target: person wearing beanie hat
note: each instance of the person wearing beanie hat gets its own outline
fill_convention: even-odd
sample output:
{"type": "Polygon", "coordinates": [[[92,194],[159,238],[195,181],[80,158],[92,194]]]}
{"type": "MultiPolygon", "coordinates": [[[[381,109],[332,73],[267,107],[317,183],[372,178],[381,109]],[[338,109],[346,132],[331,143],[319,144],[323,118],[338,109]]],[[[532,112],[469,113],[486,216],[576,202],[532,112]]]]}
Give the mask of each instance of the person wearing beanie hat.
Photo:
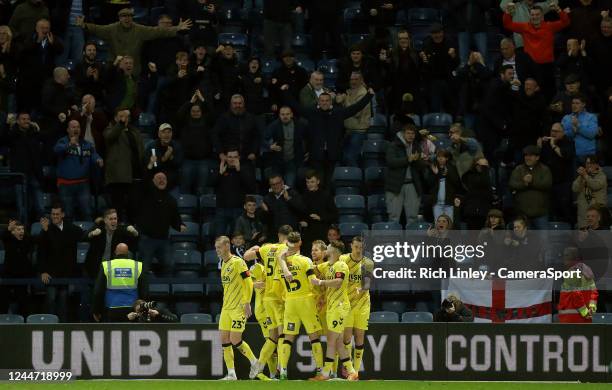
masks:
{"type": "Polygon", "coordinates": [[[548,167],[540,162],[540,148],[535,145],[529,145],[523,149],[524,157],[524,163],[516,167],[512,173],[509,182],[509,187],[514,195],[514,207],[515,213],[524,215],[530,219],[533,227],[536,229],[547,229],[549,217],[549,192],[552,187],[552,176],[548,167]]]}
{"type": "Polygon", "coordinates": [[[173,129],[171,125],[167,123],[162,123],[158,129],[158,139],[148,144],[145,150],[145,162],[148,175],[151,176],[158,172],[165,172],[167,179],[167,188],[171,191],[177,186],[179,170],[183,160],[183,156],[182,149],[179,143],[173,140],[173,129]]]}

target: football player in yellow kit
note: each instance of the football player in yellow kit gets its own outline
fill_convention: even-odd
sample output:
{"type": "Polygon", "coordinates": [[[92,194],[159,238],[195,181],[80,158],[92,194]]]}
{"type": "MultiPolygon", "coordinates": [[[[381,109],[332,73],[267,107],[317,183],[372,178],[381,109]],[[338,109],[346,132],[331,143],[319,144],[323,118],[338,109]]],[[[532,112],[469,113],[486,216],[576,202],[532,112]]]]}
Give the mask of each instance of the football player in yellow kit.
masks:
{"type": "Polygon", "coordinates": [[[329,269],[327,271],[324,279],[313,278],[311,281],[315,286],[321,286],[326,288],[326,301],[327,345],[325,362],[322,374],[315,376],[312,380],[328,380],[332,374],[335,355],[338,353],[341,363],[347,374],[347,380],[357,380],[358,376],[353,367],[351,360],[343,344],[344,324],[350,312],[350,302],[348,296],[348,288],[350,275],[348,265],[338,259],[344,250],[344,244],[340,241],[332,241],[327,248],[327,253],[329,269]]]}
{"type": "MultiPolygon", "coordinates": [[[[282,352],[276,345],[281,345],[284,338],[282,333],[283,327],[283,316],[284,310],[283,293],[283,289],[280,278],[280,268],[278,265],[278,256],[282,250],[286,248],[287,237],[293,230],[290,226],[284,225],[279,228],[278,235],[278,243],[267,243],[261,246],[254,246],[245,252],[244,257],[245,261],[251,261],[257,259],[262,262],[265,270],[265,282],[263,288],[263,297],[262,301],[265,312],[269,335],[260,352],[258,362],[260,366],[264,366],[276,350],[278,358],[280,361],[282,352]]],[[[253,366],[249,376],[252,379],[257,376],[256,366],[253,366]]]]}
{"type": "Polygon", "coordinates": [[[363,240],[361,236],[357,236],[352,239],[350,253],[341,255],[339,259],[347,264],[350,272],[348,292],[351,310],[348,316],[345,320],[344,341],[344,345],[347,350],[349,356],[351,356],[351,340],[354,336],[355,346],[353,364],[357,373],[360,369],[363,355],[365,332],[368,328],[370,312],[370,299],[369,290],[374,264],[372,260],[363,256],[363,240]]]}
{"type": "Polygon", "coordinates": [[[246,321],[251,315],[251,300],[253,288],[253,282],[246,264],[240,257],[232,255],[230,251],[230,239],[226,236],[219,236],[215,242],[215,250],[222,261],[221,274],[221,280],[223,288],[223,301],[219,325],[220,336],[223,349],[223,356],[228,372],[222,380],[237,380],[234,365],[234,348],[238,349],[251,363],[252,368],[256,365],[257,361],[249,345],[241,339],[246,325],[246,321]]]}

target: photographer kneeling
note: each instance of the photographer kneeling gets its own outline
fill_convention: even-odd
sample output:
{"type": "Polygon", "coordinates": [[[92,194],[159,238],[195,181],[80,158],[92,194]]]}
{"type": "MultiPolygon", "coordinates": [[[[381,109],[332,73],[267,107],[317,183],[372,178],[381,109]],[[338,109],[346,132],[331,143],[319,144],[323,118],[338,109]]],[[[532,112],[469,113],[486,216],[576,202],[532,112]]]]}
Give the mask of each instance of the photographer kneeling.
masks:
{"type": "Polygon", "coordinates": [[[167,309],[162,307],[157,306],[156,302],[148,302],[138,298],[133,305],[133,311],[127,315],[128,320],[134,322],[178,322],[178,317],[167,309]]]}

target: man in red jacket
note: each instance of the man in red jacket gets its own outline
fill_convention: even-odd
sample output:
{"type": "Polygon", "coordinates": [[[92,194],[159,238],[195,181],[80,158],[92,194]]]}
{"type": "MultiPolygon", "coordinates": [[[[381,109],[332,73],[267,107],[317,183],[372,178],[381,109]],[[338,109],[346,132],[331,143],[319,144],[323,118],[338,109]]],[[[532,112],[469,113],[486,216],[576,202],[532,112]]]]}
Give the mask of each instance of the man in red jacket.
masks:
{"type": "Polygon", "coordinates": [[[567,12],[562,10],[557,4],[551,8],[558,13],[560,20],[552,22],[544,21],[544,14],[542,8],[538,6],[532,7],[530,11],[530,19],[528,23],[512,22],[512,15],[515,9],[515,5],[511,3],[507,6],[503,19],[503,24],[506,29],[516,33],[521,34],[524,42],[524,50],[533,60],[536,63],[542,87],[549,101],[554,91],[554,74],[553,70],[554,58],[554,34],[568,26],[571,23],[567,12]]]}
{"type": "Polygon", "coordinates": [[[569,247],[564,250],[563,256],[565,264],[568,268],[568,271],[579,271],[578,276],[564,278],[560,293],[558,308],[559,323],[592,323],[592,316],[597,310],[597,304],[598,292],[596,288],[593,273],[589,267],[581,261],[578,255],[578,249],[575,247],[569,247]]]}

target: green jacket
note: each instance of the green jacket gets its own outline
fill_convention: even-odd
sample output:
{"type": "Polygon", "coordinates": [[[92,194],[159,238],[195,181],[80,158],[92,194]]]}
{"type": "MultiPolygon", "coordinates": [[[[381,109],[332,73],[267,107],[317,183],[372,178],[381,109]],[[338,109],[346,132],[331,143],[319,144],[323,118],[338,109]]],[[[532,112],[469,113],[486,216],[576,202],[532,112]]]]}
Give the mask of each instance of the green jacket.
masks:
{"type": "Polygon", "coordinates": [[[316,108],[318,103],[318,99],[316,94],[314,90],[308,82],[301,90],[299,94],[299,101],[300,105],[304,108],[316,108]]]}
{"type": "Polygon", "coordinates": [[[129,125],[127,133],[122,126],[116,123],[111,122],[104,131],[103,135],[107,149],[107,153],[105,163],[105,184],[120,183],[132,183],[134,178],[133,171],[142,172],[142,163],[144,156],[144,149],[143,140],[138,129],[129,125]],[[128,134],[133,134],[138,155],[133,157],[128,134]],[[132,168],[132,164],[140,164],[134,171],[132,168]]]}
{"type": "Polygon", "coordinates": [[[120,25],[119,21],[111,24],[102,26],[90,23],[85,23],[85,28],[92,34],[104,40],[108,43],[111,62],[119,55],[123,56],[128,55],[134,58],[134,74],[139,75],[142,67],[140,63],[142,47],[145,41],[175,36],[178,30],[176,26],[168,29],[164,28],[146,26],[134,23],[128,30],[120,25]]]}
{"type": "Polygon", "coordinates": [[[518,214],[523,214],[530,218],[545,216],[549,213],[549,204],[550,190],[552,186],[552,176],[548,167],[542,163],[538,163],[531,169],[524,164],[522,164],[516,167],[512,173],[509,182],[509,186],[514,195],[514,208],[518,214]],[[533,178],[532,182],[528,184],[524,183],[523,177],[528,174],[532,174],[533,178]]]}

